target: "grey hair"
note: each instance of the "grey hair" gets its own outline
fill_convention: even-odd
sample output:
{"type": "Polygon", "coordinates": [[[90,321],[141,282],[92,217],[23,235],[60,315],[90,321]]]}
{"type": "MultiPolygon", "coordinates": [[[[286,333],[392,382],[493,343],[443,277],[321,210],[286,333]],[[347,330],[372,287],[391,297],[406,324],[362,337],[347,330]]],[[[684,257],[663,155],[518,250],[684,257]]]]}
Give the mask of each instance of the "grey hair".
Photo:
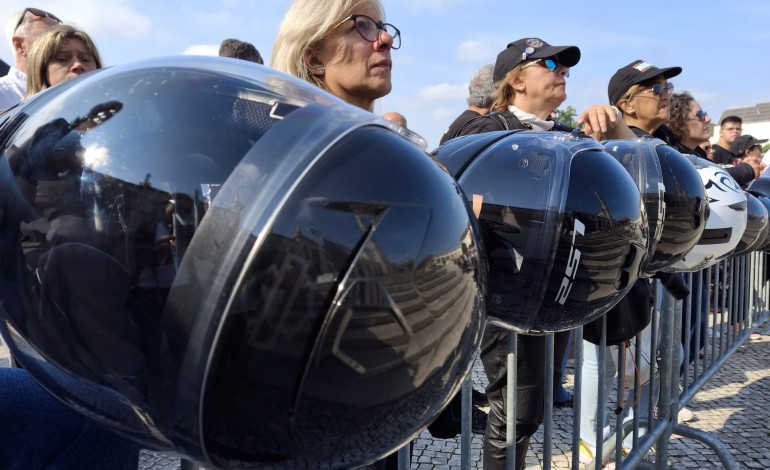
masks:
{"type": "Polygon", "coordinates": [[[481,67],[471,78],[469,84],[469,95],[467,99],[468,105],[483,108],[487,108],[491,106],[493,101],[493,94],[495,90],[493,79],[494,64],[488,64],[481,67]]]}

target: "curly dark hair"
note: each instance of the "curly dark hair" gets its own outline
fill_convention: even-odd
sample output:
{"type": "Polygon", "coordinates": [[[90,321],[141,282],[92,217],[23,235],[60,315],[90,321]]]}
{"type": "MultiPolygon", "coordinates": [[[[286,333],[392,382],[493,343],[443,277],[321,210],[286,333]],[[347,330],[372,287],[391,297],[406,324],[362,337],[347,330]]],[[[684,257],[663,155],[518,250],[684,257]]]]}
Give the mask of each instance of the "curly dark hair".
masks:
{"type": "Polygon", "coordinates": [[[669,101],[670,118],[667,125],[680,142],[687,137],[686,125],[690,111],[690,103],[696,100],[686,91],[682,92],[673,94],[669,101]]]}

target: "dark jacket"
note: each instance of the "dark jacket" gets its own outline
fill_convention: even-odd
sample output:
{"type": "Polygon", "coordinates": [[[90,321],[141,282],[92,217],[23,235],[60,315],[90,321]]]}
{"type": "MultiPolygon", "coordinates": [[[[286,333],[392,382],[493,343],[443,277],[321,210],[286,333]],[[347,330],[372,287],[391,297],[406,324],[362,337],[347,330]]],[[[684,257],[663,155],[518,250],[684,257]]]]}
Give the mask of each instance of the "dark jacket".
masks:
{"type": "MultiPolygon", "coordinates": [[[[662,140],[672,147],[684,154],[691,154],[708,160],[705,152],[700,146],[693,149],[689,149],[681,143],[667,126],[662,125],[655,131],[654,136],[662,140]]],[[[748,163],[740,163],[739,165],[724,167],[728,174],[735,179],[738,184],[743,187],[747,186],[756,176],[753,168],[748,163]]]]}

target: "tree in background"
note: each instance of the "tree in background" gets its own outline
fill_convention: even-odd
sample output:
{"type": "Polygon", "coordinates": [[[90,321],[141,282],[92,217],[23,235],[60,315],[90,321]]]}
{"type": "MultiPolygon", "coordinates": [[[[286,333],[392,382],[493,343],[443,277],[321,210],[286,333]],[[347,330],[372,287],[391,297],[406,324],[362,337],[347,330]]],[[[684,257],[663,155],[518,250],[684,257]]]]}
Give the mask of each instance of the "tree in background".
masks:
{"type": "Polygon", "coordinates": [[[575,108],[571,106],[567,106],[566,108],[560,110],[556,110],[556,122],[562,125],[570,127],[577,127],[577,123],[575,119],[577,112],[575,108]]]}

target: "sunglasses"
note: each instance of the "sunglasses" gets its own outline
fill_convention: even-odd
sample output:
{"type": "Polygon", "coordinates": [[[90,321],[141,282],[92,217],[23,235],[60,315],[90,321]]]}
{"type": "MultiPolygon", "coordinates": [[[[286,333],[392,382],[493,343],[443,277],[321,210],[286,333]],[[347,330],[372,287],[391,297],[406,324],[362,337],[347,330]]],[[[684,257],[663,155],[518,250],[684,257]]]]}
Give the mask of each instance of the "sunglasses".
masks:
{"type": "Polygon", "coordinates": [[[707,111],[700,110],[695,113],[695,114],[693,118],[689,118],[689,119],[694,120],[705,122],[706,118],[708,115],[707,111]]]}
{"type": "Polygon", "coordinates": [[[640,93],[651,92],[657,96],[661,96],[665,92],[670,95],[674,93],[674,84],[670,82],[666,82],[663,84],[657,83],[653,85],[648,89],[638,92],[640,93]]]}
{"type": "MultiPolygon", "coordinates": [[[[537,59],[523,66],[522,69],[535,65],[539,65],[545,68],[554,73],[560,64],[555,58],[546,58],[544,59],[537,59]]],[[[567,68],[567,72],[565,77],[569,77],[569,68],[567,68]]]]}
{"type": "Polygon", "coordinates": [[[393,38],[391,49],[395,50],[401,48],[401,41],[400,30],[390,23],[379,23],[370,17],[365,15],[351,15],[339,23],[338,26],[350,20],[353,20],[356,28],[361,37],[366,40],[373,43],[379,39],[380,35],[380,31],[384,31],[393,38]]]}
{"type": "Polygon", "coordinates": [[[35,8],[29,7],[24,9],[14,29],[15,32],[24,22],[24,19],[27,12],[28,12],[38,17],[44,18],[48,17],[62,25],[63,21],[53,14],[46,11],[35,8]]]}

